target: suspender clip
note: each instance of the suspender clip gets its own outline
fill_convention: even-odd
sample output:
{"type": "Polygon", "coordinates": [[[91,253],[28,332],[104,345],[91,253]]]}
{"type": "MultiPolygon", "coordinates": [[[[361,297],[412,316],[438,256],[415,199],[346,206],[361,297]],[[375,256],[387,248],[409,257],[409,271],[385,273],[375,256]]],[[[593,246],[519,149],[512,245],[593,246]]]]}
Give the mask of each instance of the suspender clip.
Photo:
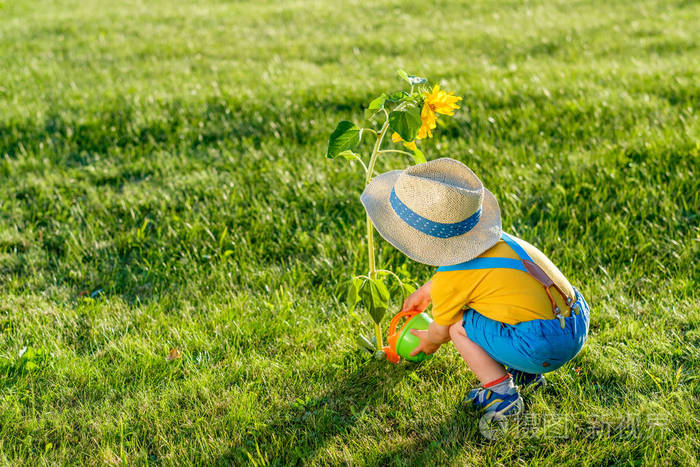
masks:
{"type": "Polygon", "coordinates": [[[564,329],[565,327],[565,318],[560,314],[558,314],[557,317],[559,320],[561,328],[564,329]]]}
{"type": "Polygon", "coordinates": [[[554,313],[555,317],[559,320],[561,328],[564,329],[565,327],[565,319],[563,315],[562,316],[561,311],[558,306],[554,306],[554,313]]]}

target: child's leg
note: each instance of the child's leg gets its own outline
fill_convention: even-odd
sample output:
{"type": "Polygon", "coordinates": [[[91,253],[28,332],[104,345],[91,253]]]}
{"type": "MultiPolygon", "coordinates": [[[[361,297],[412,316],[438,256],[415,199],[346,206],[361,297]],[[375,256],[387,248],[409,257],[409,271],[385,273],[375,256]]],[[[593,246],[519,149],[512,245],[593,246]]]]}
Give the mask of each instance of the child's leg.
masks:
{"type": "Polygon", "coordinates": [[[450,335],[454,344],[469,367],[478,379],[484,384],[503,378],[506,374],[505,367],[496,361],[485,351],[478,345],[469,339],[460,321],[450,326],[450,335]]]}

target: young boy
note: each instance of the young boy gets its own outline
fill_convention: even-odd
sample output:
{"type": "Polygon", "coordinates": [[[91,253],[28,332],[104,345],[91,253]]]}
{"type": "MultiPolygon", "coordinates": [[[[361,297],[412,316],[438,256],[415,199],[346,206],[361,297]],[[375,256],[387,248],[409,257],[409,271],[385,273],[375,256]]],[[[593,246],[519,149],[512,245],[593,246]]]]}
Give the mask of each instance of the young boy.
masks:
{"type": "Polygon", "coordinates": [[[402,310],[425,310],[432,300],[434,321],[427,331],[411,330],[421,341],[414,353],[434,354],[442,344],[452,340],[467,364],[482,384],[469,392],[466,401],[486,411],[507,415],[519,414],[523,406],[518,387],[532,389],[544,385],[543,374],[559,368],[576,355],[585,343],[589,326],[589,308],[583,297],[545,255],[529,243],[502,232],[499,206],[495,198],[468,167],[455,159],[442,158],[408,168],[404,171],[391,171],[375,177],[363,192],[361,199],[378,232],[389,242],[412,259],[429,265],[440,266],[432,279],[407,298],[402,310]]]}

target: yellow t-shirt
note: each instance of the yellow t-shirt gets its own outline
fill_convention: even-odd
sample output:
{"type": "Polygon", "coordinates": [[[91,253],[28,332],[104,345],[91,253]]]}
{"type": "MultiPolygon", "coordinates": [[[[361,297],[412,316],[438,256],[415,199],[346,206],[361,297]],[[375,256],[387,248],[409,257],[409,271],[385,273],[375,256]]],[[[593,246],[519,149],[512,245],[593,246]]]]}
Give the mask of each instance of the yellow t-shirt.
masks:
{"type": "MultiPolygon", "coordinates": [[[[511,269],[484,269],[482,270],[442,271],[436,273],[432,279],[431,296],[433,304],[432,312],[435,323],[442,325],[450,325],[460,320],[464,309],[472,308],[481,314],[496,321],[511,324],[537,319],[553,319],[554,315],[550,301],[543,286],[527,272],[511,269]]],[[[562,290],[566,294],[571,298],[575,297],[572,286],[558,268],[538,249],[524,240],[513,237],[517,242],[562,290]]],[[[501,257],[518,259],[517,254],[501,239],[497,244],[478,257],[501,257]]],[[[553,286],[550,291],[565,317],[570,315],[570,309],[553,286]]]]}

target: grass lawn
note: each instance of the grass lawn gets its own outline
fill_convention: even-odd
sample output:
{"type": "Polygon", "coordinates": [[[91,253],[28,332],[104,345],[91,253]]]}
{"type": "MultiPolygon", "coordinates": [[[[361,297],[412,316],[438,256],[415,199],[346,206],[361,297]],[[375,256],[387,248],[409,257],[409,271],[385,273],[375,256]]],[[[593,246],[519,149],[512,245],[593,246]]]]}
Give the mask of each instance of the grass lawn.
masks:
{"type": "MultiPolygon", "coordinates": [[[[698,304],[700,225],[700,3],[696,1],[309,1],[2,1],[0,10],[0,462],[8,465],[77,464],[398,464],[666,464],[697,465],[700,460],[700,308],[698,304]],[[340,119],[361,120],[363,106],[382,91],[401,87],[396,68],[425,76],[464,97],[463,108],[422,147],[428,159],[449,155],[471,166],[500,201],[504,227],[545,251],[593,306],[590,339],[578,358],[550,376],[547,389],[527,398],[527,416],[504,439],[489,443],[477,432],[478,415],[459,408],[458,402],[476,382],[450,343],[425,364],[394,366],[356,351],[355,335],[372,333],[371,320],[362,310],[351,312],[337,293],[338,283],[366,270],[361,171],[342,160],[325,159],[326,139],[340,119]],[[179,348],[182,358],[165,360],[171,348],[179,348]]],[[[382,240],[377,262],[417,285],[429,279],[434,269],[410,261],[382,240]]],[[[387,156],[378,171],[404,167],[408,160],[387,156]]]]}

